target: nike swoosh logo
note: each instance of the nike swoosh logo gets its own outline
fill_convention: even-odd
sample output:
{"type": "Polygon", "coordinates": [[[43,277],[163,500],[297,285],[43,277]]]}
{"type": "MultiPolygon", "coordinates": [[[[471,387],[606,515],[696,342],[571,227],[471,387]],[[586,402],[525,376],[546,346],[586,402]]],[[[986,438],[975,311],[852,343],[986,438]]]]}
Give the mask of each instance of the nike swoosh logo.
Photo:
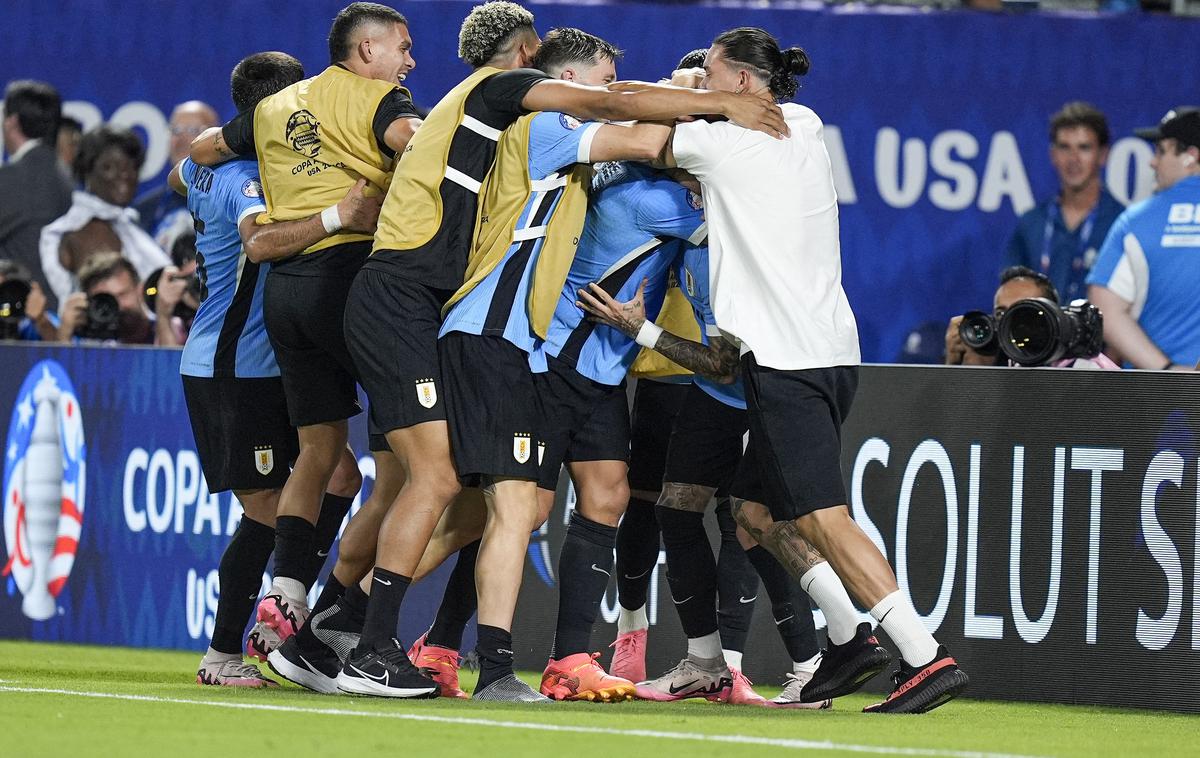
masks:
{"type": "Polygon", "coordinates": [[[754,603],[757,598],[757,595],[747,598],[743,597],[745,596],[739,597],[739,603],[744,604],[754,603]]]}
{"type": "Polygon", "coordinates": [[[628,580],[635,580],[644,577],[649,574],[652,569],[647,569],[647,570],[638,575],[634,575],[624,574],[624,578],[628,580]]]}
{"type": "Polygon", "coordinates": [[[388,687],[389,677],[387,670],[380,676],[373,676],[351,665],[349,667],[358,674],[365,678],[379,682],[388,687]]]}
{"type": "Polygon", "coordinates": [[[375,576],[374,581],[386,586],[391,586],[392,584],[389,580],[385,580],[375,576]]]}
{"type": "Polygon", "coordinates": [[[255,594],[250,596],[248,599],[252,600],[256,600],[258,597],[257,593],[255,594]]]}
{"type": "Polygon", "coordinates": [[[497,652],[508,655],[512,655],[515,653],[511,650],[503,649],[497,649],[497,652]]]}
{"type": "Polygon", "coordinates": [[[604,574],[607,576],[611,576],[610,572],[603,569],[599,567],[594,563],[590,566],[593,570],[604,574]]]}
{"type": "Polygon", "coordinates": [[[682,600],[676,600],[672,597],[672,602],[676,605],[680,605],[689,601],[694,598],[694,595],[686,598],[682,600]]]}
{"type": "Polygon", "coordinates": [[[678,693],[696,684],[700,679],[696,679],[686,683],[682,685],[676,686],[673,685],[669,687],[669,693],[673,695],[678,693]]]}
{"type": "Polygon", "coordinates": [[[331,551],[327,550],[323,550],[325,551],[317,551],[317,556],[323,558],[327,557],[331,551]]]}
{"type": "Polygon", "coordinates": [[[781,625],[795,618],[795,614],[794,614],[782,619],[775,620],[776,626],[781,625]]]}

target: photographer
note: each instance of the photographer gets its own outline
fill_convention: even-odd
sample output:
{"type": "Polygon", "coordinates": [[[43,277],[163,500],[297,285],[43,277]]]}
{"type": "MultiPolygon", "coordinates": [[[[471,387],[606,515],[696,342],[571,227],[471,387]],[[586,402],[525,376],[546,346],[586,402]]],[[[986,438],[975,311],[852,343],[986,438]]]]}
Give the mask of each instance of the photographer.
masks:
{"type": "MultiPolygon", "coordinates": [[[[1021,301],[1031,299],[1043,299],[1058,306],[1059,298],[1057,290],[1047,276],[1024,266],[1012,266],[1002,271],[999,288],[995,291],[992,313],[992,326],[998,333],[1001,320],[1010,309],[1021,301]]],[[[951,319],[945,335],[945,365],[995,366],[1013,365],[995,341],[995,352],[989,351],[985,354],[972,349],[964,340],[962,334],[962,320],[972,314],[964,314],[951,319]]],[[[1086,332],[1090,326],[1095,350],[1083,350],[1090,354],[1050,362],[1056,367],[1115,369],[1120,368],[1099,350],[1101,331],[1098,311],[1095,316],[1096,321],[1083,325],[1086,332]]]]}
{"type": "Polygon", "coordinates": [[[77,337],[84,340],[116,341],[121,344],[152,344],[162,346],[178,346],[182,342],[171,317],[187,286],[187,279],[178,277],[179,271],[174,265],[164,268],[158,278],[154,315],[148,311],[143,302],[144,292],[133,265],[117,253],[99,253],[92,256],[78,273],[83,291],[72,293],[62,307],[59,340],[72,342],[77,337]]]}
{"type": "Polygon", "coordinates": [[[0,259],[0,339],[11,340],[52,342],[58,340],[58,319],[47,309],[47,297],[39,284],[33,280],[28,269],[12,260],[0,259]]]}

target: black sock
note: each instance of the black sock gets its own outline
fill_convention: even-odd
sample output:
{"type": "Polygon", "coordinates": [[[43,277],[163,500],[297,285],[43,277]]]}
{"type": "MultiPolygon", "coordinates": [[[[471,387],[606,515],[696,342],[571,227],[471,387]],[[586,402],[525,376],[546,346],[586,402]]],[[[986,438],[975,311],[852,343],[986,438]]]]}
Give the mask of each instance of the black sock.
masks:
{"type": "Polygon", "coordinates": [[[613,550],[618,529],[592,521],[573,510],[570,517],[565,539],[561,549],[558,567],[559,589],[559,603],[555,635],[550,657],[555,660],[572,654],[589,652],[591,634],[600,604],[608,585],[614,561],[613,550]]]}
{"type": "Polygon", "coordinates": [[[222,556],[218,572],[220,588],[211,646],[216,651],[229,654],[240,654],[245,630],[255,604],[263,573],[275,545],[274,529],[243,516],[233,536],[222,556]]]}
{"type": "Polygon", "coordinates": [[[772,612],[776,625],[791,658],[794,662],[804,662],[819,653],[819,648],[811,608],[811,602],[808,596],[775,558],[763,547],[755,546],[746,551],[746,556],[754,566],[766,589],[772,604],[772,612]]]}
{"type": "Polygon", "coordinates": [[[447,582],[434,622],[426,636],[426,643],[432,645],[458,651],[461,647],[465,626],[477,610],[477,596],[475,580],[475,572],[480,540],[476,540],[460,550],[455,566],[447,582]]]}
{"type": "Polygon", "coordinates": [[[720,498],[715,513],[720,530],[721,538],[717,567],[718,602],[717,613],[721,642],[724,649],[744,652],[747,638],[749,634],[755,601],[759,587],[759,577],[736,536],[737,525],[732,515],[728,498],[720,498]]]}
{"type": "Polygon", "coordinates": [[[616,538],[616,560],[615,564],[618,596],[621,605],[630,610],[635,610],[646,605],[651,575],[657,562],[660,548],[659,529],[655,514],[654,503],[634,497],[630,499],[628,507],[618,527],[616,538]]]}
{"type": "Polygon", "coordinates": [[[311,564],[314,540],[314,526],[305,519],[295,516],[280,516],[276,518],[274,576],[294,579],[303,583],[311,564]]]}
{"type": "Polygon", "coordinates": [[[400,609],[406,591],[412,579],[389,571],[376,566],[374,573],[361,639],[359,644],[360,648],[366,649],[385,642],[397,636],[400,609]]]}
{"type": "Polygon", "coordinates": [[[346,589],[337,604],[347,612],[350,624],[346,628],[361,631],[364,624],[369,601],[369,597],[360,587],[357,582],[346,589]]]}
{"type": "Polygon", "coordinates": [[[316,602],[311,611],[311,615],[315,615],[325,610],[334,604],[344,593],[346,589],[331,572],[316,602]]]}
{"type": "Polygon", "coordinates": [[[500,628],[478,624],[477,629],[477,643],[476,650],[480,663],[480,672],[475,692],[478,692],[495,681],[513,672],[513,656],[511,632],[500,628]]]}
{"type": "Polygon", "coordinates": [[[656,506],[655,509],[667,555],[668,581],[673,601],[685,633],[690,638],[702,637],[717,631],[716,605],[716,565],[703,523],[703,514],[656,506]]]}
{"type": "Polygon", "coordinates": [[[305,566],[303,576],[298,577],[309,590],[317,579],[327,559],[342,523],[353,502],[353,497],[344,497],[326,493],[322,501],[320,513],[313,532],[313,549],[309,560],[305,566]]]}

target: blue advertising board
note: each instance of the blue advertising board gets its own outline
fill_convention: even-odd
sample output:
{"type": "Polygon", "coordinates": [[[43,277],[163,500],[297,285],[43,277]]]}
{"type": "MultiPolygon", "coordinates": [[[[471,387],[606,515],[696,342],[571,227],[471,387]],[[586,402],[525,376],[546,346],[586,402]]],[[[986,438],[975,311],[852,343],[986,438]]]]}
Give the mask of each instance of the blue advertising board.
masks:
{"type": "MultiPolygon", "coordinates": [[[[1200,20],[1141,15],[999,14],[837,6],[819,9],[733,7],[729,4],[537,4],[531,5],[542,33],[555,26],[575,26],[608,38],[625,50],[620,77],[653,80],[667,74],[682,55],[731,27],[754,24],[808,50],[814,65],[797,98],[823,117],[840,200],[845,289],[857,313],[865,360],[891,361],[914,326],[990,305],[1006,242],[1018,215],[1057,190],[1048,155],[1048,116],[1069,100],[1089,100],[1108,114],[1114,139],[1107,170],[1107,186],[1124,202],[1150,194],[1149,145],[1131,136],[1134,127],[1155,123],[1172,106],[1196,101],[1200,90],[1200,20]]],[[[225,118],[234,115],[228,92],[229,71],[242,56],[262,50],[284,50],[300,58],[311,75],[327,65],[326,39],[330,21],[345,0],[179,3],[87,0],[6,3],[0,41],[0,69],[8,79],[30,77],[50,81],[62,91],[68,112],[89,126],[106,119],[134,126],[147,135],[146,186],[161,180],[168,159],[166,118],[174,104],[195,98],[211,102],[225,118]]],[[[468,72],[455,56],[458,30],[472,0],[393,3],[409,18],[417,67],[406,81],[419,104],[431,105],[468,72]]]]}

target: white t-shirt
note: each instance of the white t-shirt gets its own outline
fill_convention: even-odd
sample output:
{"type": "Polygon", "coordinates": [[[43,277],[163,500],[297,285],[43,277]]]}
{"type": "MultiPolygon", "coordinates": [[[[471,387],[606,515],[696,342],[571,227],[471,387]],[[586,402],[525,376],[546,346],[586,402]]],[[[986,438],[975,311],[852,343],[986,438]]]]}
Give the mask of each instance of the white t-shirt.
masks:
{"type": "Polygon", "coordinates": [[[725,122],[693,122],[677,125],[672,148],[677,164],[701,181],[709,234],[711,306],[719,329],[741,341],[743,354],[752,352],[760,366],[791,370],[859,364],[860,356],[856,321],[841,285],[838,209],[830,161],[823,139],[823,124],[812,109],[789,103],[781,105],[792,136],[781,140],[725,122]]]}

